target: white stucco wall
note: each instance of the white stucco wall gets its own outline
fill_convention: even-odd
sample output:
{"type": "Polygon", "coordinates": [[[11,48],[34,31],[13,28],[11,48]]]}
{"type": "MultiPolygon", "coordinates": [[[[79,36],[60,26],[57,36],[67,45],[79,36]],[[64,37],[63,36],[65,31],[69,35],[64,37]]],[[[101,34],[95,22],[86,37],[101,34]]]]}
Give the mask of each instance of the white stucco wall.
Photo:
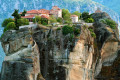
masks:
{"type": "Polygon", "coordinates": [[[71,17],[73,23],[76,22],[78,22],[78,17],[71,17]]]}
{"type": "Polygon", "coordinates": [[[61,17],[62,19],[62,10],[59,10],[58,13],[58,17],[61,17]]]}
{"type": "Polygon", "coordinates": [[[27,14],[29,13],[25,14],[25,16],[34,15],[36,16],[38,14],[27,14]]]}

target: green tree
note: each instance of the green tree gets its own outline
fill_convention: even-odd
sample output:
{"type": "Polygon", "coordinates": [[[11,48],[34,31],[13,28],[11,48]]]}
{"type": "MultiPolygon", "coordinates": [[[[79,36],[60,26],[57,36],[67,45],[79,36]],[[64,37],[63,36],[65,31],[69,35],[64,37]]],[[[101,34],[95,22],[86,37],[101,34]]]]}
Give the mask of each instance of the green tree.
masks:
{"type": "Polygon", "coordinates": [[[94,21],[94,19],[92,18],[87,18],[89,19],[85,19],[85,22],[89,23],[93,23],[94,21]]]}
{"type": "Polygon", "coordinates": [[[12,30],[16,29],[16,26],[14,22],[10,22],[10,24],[9,22],[5,28],[4,27],[4,32],[6,32],[8,30],[12,30]]]}
{"type": "Polygon", "coordinates": [[[41,18],[41,24],[46,25],[48,24],[48,19],[44,18],[41,18]]]}
{"type": "Polygon", "coordinates": [[[62,23],[63,23],[63,19],[59,17],[58,19],[57,17],[57,22],[62,23]]]}
{"type": "Polygon", "coordinates": [[[17,28],[15,29],[19,29],[19,23],[16,21],[21,18],[20,14],[18,12],[20,11],[16,9],[15,10],[12,15],[14,17],[16,26],[17,28]]]}
{"type": "Polygon", "coordinates": [[[71,35],[73,32],[73,27],[72,27],[68,25],[67,25],[63,27],[62,30],[63,35],[66,35],[70,33],[71,35]]]}
{"type": "Polygon", "coordinates": [[[91,17],[88,12],[83,12],[81,16],[83,20],[85,20],[91,17]]]}
{"type": "Polygon", "coordinates": [[[41,16],[35,16],[35,18],[33,20],[34,23],[38,22],[37,23],[39,22],[40,25],[41,23],[41,16]]]}
{"type": "Polygon", "coordinates": [[[35,18],[36,22],[37,22],[41,21],[41,17],[39,16],[35,16],[35,18]]]}
{"type": "Polygon", "coordinates": [[[51,16],[49,20],[51,22],[49,23],[53,23],[57,22],[56,18],[53,16],[51,16]]]}
{"type": "Polygon", "coordinates": [[[106,19],[105,18],[106,24],[110,26],[110,28],[115,29],[116,27],[116,22],[110,19],[106,19]]]}
{"type": "Polygon", "coordinates": [[[28,19],[20,18],[22,19],[18,19],[17,21],[19,26],[28,25],[29,25],[29,23],[28,19]]]}
{"type": "Polygon", "coordinates": [[[21,16],[25,16],[25,15],[27,12],[28,11],[24,10],[21,15],[21,16]]]}
{"type": "Polygon", "coordinates": [[[62,9],[62,16],[65,21],[71,21],[71,17],[70,19],[71,14],[68,9],[62,9]]]}
{"type": "Polygon", "coordinates": [[[76,11],[71,14],[77,15],[80,19],[81,13],[79,11],[76,11]]]}
{"type": "Polygon", "coordinates": [[[7,18],[9,19],[5,19],[2,24],[2,27],[6,27],[8,23],[13,22],[15,21],[11,18],[7,18]]]}

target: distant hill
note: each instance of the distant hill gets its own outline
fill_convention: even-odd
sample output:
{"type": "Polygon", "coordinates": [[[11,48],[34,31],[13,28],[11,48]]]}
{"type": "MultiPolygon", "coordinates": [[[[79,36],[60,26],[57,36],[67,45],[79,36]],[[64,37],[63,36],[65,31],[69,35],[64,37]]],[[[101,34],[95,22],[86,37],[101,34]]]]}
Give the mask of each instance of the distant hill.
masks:
{"type": "Polygon", "coordinates": [[[98,2],[103,5],[104,5],[109,8],[115,11],[120,15],[120,0],[94,0],[92,1],[98,2]]]}

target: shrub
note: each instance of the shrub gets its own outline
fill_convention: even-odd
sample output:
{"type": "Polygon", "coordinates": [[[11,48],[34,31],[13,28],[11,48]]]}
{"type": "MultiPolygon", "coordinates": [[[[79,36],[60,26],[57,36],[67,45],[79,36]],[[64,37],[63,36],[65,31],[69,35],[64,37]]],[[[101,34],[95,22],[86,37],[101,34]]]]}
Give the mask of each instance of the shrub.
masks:
{"type": "Polygon", "coordinates": [[[66,35],[70,33],[70,34],[73,33],[73,28],[68,25],[67,25],[63,27],[62,30],[63,35],[66,35]]]}
{"type": "Polygon", "coordinates": [[[49,20],[51,22],[49,23],[53,23],[57,22],[56,18],[53,16],[51,16],[49,20]]]}
{"type": "Polygon", "coordinates": [[[87,18],[89,19],[85,19],[85,22],[89,23],[93,23],[94,21],[94,19],[92,18],[87,18]]]}
{"type": "Polygon", "coordinates": [[[57,30],[61,30],[60,26],[59,28],[58,26],[57,30]]]}
{"type": "Polygon", "coordinates": [[[88,12],[83,12],[81,16],[83,19],[84,20],[85,20],[91,17],[88,12]]]}
{"type": "Polygon", "coordinates": [[[62,18],[58,18],[57,21],[57,22],[62,23],[63,22],[62,18]]]}
{"type": "Polygon", "coordinates": [[[11,18],[7,18],[9,19],[5,19],[2,24],[2,27],[6,27],[8,23],[13,22],[15,21],[11,18]]]}
{"type": "Polygon", "coordinates": [[[20,18],[22,19],[18,19],[17,21],[19,26],[28,25],[29,25],[29,23],[28,19],[20,18]]]}
{"type": "Polygon", "coordinates": [[[42,23],[43,25],[47,25],[47,23],[43,21],[42,23]]]}
{"type": "Polygon", "coordinates": [[[35,20],[33,21],[37,22],[41,21],[41,17],[39,16],[35,16],[35,20]]]}
{"type": "Polygon", "coordinates": [[[72,41],[74,37],[74,35],[72,34],[70,34],[69,40],[72,41]]]}
{"type": "Polygon", "coordinates": [[[41,24],[41,21],[38,21],[38,24],[41,24]]]}
{"type": "Polygon", "coordinates": [[[91,36],[95,38],[96,38],[96,34],[94,33],[93,29],[89,29],[90,33],[91,31],[91,36]]]}
{"type": "Polygon", "coordinates": [[[93,32],[91,32],[91,36],[95,38],[96,38],[96,34],[93,32]]]}
{"type": "Polygon", "coordinates": [[[72,24],[72,22],[68,20],[64,22],[66,23],[64,24],[72,24]]]}
{"type": "Polygon", "coordinates": [[[80,35],[80,29],[75,28],[74,30],[74,34],[77,36],[79,33],[80,35]]]}
{"type": "Polygon", "coordinates": [[[41,19],[41,24],[46,25],[48,24],[48,19],[42,18],[41,19]]]}
{"type": "Polygon", "coordinates": [[[8,23],[7,27],[4,28],[4,32],[6,32],[8,30],[12,30],[16,29],[16,26],[14,22],[9,22],[11,23],[8,23]]]}
{"type": "Polygon", "coordinates": [[[80,29],[76,27],[76,25],[71,26],[73,27],[74,33],[77,37],[78,34],[80,34],[80,29]]]}
{"type": "Polygon", "coordinates": [[[110,26],[110,28],[115,29],[116,27],[116,22],[110,19],[102,19],[99,21],[105,24],[110,26]]]}
{"type": "Polygon", "coordinates": [[[110,28],[115,29],[116,27],[116,22],[110,19],[106,19],[105,18],[106,24],[110,26],[110,28]]]}

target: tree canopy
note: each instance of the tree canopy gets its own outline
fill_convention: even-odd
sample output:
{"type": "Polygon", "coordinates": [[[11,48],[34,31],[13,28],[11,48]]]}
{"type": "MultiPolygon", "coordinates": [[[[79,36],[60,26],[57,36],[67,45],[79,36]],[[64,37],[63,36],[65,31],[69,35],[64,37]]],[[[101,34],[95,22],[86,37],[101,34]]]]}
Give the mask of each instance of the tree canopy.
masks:
{"type": "Polygon", "coordinates": [[[10,24],[9,22],[5,28],[4,27],[4,32],[6,32],[8,30],[12,30],[16,29],[16,26],[14,22],[10,22],[10,24]]]}
{"type": "Polygon", "coordinates": [[[87,18],[89,19],[85,19],[85,22],[89,23],[93,23],[94,21],[94,19],[92,18],[87,18]]]}
{"type": "Polygon", "coordinates": [[[39,16],[35,16],[35,19],[33,21],[34,23],[38,22],[36,23],[41,22],[41,17],[39,16]]]}
{"type": "Polygon", "coordinates": [[[53,23],[57,22],[56,18],[53,16],[51,16],[49,20],[51,22],[49,23],[53,23]]]}
{"type": "Polygon", "coordinates": [[[79,11],[76,11],[71,14],[77,15],[80,19],[81,13],[79,11]]]}
{"type": "Polygon", "coordinates": [[[16,21],[21,18],[21,16],[18,12],[20,11],[16,9],[15,9],[12,15],[13,16],[15,20],[15,24],[18,30],[19,28],[19,23],[16,21]]]}
{"type": "Polygon", "coordinates": [[[28,11],[24,10],[21,15],[21,16],[25,16],[25,15],[27,12],[28,11]]]}
{"type": "Polygon", "coordinates": [[[110,19],[105,19],[100,21],[110,26],[110,28],[115,29],[116,27],[116,22],[110,19]]]}
{"type": "Polygon", "coordinates": [[[28,19],[20,18],[22,19],[18,19],[17,21],[19,26],[28,25],[29,25],[29,23],[28,19]]]}
{"type": "Polygon", "coordinates": [[[85,20],[91,17],[88,12],[83,12],[81,16],[83,20],[85,20]]]}
{"type": "Polygon", "coordinates": [[[13,22],[15,21],[11,18],[7,18],[9,19],[5,19],[2,23],[2,27],[6,27],[8,23],[13,22]]]}
{"type": "Polygon", "coordinates": [[[65,21],[71,21],[70,17],[71,15],[71,14],[68,9],[62,9],[62,16],[65,21]]]}
{"type": "Polygon", "coordinates": [[[73,27],[72,27],[68,25],[67,25],[63,27],[62,30],[63,35],[66,35],[70,33],[70,34],[73,33],[73,27]]]}
{"type": "Polygon", "coordinates": [[[18,14],[19,10],[15,9],[15,10],[12,15],[15,19],[20,19],[21,17],[19,13],[18,14]]]}
{"type": "Polygon", "coordinates": [[[57,22],[62,23],[63,23],[63,19],[59,17],[58,19],[57,17],[57,22]]]}

